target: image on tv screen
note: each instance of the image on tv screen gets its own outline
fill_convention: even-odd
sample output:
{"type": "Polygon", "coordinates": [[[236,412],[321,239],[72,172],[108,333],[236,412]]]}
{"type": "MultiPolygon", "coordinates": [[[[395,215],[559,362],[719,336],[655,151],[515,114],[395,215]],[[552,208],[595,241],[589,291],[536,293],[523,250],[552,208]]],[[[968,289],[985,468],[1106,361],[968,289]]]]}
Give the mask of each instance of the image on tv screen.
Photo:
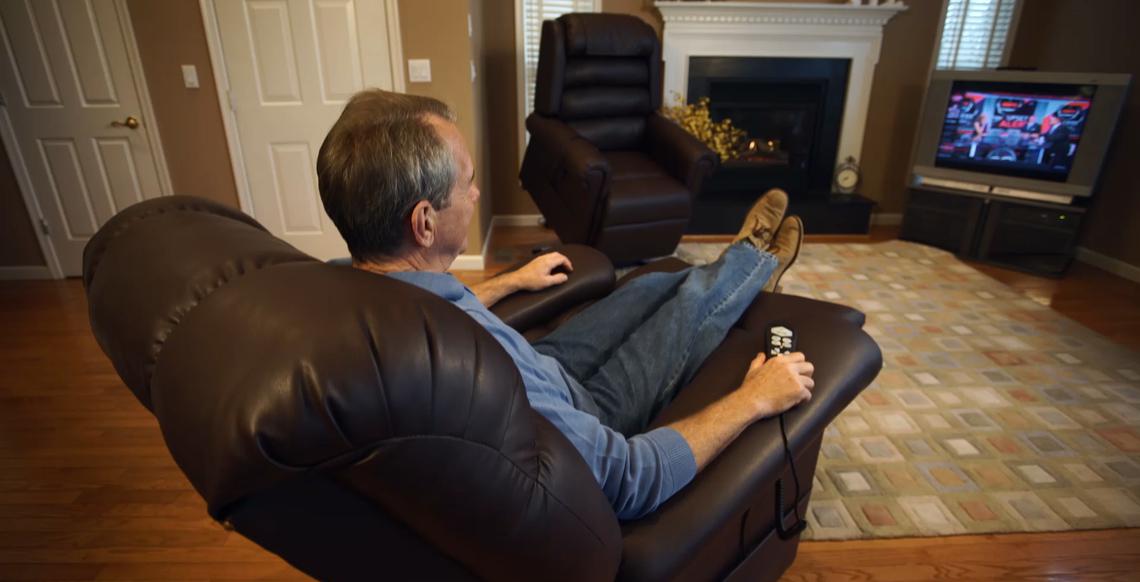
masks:
{"type": "Polygon", "coordinates": [[[1094,93],[1095,86],[1047,84],[984,82],[956,82],[952,85],[935,162],[936,166],[1055,181],[1065,181],[1068,177],[1082,134],[1094,93]]]}

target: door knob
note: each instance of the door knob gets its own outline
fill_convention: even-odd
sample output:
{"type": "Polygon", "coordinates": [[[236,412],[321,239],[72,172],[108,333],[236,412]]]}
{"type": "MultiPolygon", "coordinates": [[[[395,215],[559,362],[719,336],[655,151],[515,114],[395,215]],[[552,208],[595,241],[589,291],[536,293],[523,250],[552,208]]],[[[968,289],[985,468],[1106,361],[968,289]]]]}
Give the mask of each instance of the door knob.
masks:
{"type": "Polygon", "coordinates": [[[116,120],[111,122],[111,126],[116,127],[125,127],[132,130],[136,129],[141,125],[138,119],[132,116],[128,116],[124,121],[120,121],[116,120]]]}

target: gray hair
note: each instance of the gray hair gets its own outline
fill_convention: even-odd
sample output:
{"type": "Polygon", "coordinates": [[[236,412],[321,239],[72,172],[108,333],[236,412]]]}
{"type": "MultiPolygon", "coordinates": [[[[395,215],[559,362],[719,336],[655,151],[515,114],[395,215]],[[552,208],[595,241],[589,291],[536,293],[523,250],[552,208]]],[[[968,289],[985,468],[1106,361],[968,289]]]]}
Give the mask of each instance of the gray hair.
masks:
{"type": "Polygon", "coordinates": [[[450,206],[449,193],[456,182],[458,170],[451,150],[432,124],[429,117],[434,116],[453,122],[456,116],[447,105],[433,98],[369,89],[353,95],[321,145],[317,161],[318,185],[324,208],[346,242],[353,257],[361,261],[394,255],[404,243],[407,217],[419,201],[426,200],[437,210],[450,206]]]}

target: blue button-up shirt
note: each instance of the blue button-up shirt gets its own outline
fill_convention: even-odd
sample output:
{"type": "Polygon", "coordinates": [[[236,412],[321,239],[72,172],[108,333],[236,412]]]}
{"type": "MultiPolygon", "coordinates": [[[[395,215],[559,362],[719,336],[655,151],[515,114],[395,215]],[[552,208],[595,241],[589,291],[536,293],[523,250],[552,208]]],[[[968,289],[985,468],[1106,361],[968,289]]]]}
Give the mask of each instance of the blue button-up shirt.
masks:
{"type": "Polygon", "coordinates": [[[676,430],[664,427],[628,438],[601,424],[597,417],[586,411],[594,409],[593,399],[577,380],[567,374],[557,360],[537,352],[525,338],[486,308],[472,291],[449,274],[417,271],[390,273],[391,277],[424,289],[453,303],[486,329],[502,346],[513,359],[522,377],[531,406],[561,430],[586,461],[620,519],[634,519],[650,512],[689,482],[696,475],[696,462],[689,445],[676,430]]]}

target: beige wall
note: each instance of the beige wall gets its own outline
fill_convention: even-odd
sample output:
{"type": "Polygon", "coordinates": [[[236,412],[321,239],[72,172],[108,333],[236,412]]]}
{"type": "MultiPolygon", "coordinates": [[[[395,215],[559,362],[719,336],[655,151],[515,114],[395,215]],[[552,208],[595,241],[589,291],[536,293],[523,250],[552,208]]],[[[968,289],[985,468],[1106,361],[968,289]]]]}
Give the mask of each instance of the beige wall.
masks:
{"type": "Polygon", "coordinates": [[[489,134],[491,158],[490,181],[493,200],[492,213],[502,215],[525,214],[538,214],[538,209],[518,184],[518,171],[521,158],[519,148],[519,124],[518,97],[514,2],[508,1],[484,0],[484,32],[486,41],[484,45],[484,77],[487,93],[495,98],[488,100],[486,112],[489,127],[493,129],[489,134]]]}
{"type": "Polygon", "coordinates": [[[13,266],[41,266],[45,265],[34,230],[30,221],[13,171],[8,159],[4,145],[0,142],[0,153],[3,157],[0,161],[0,267],[13,266]]]}
{"type": "Polygon", "coordinates": [[[863,175],[860,193],[879,202],[878,212],[902,213],[907,198],[906,183],[910,168],[910,155],[939,27],[942,3],[936,0],[907,1],[909,9],[895,16],[885,27],[880,57],[874,75],[860,164],[863,175]]]}
{"type": "Polygon", "coordinates": [[[239,205],[201,14],[197,0],[128,0],[128,6],[175,194],[187,194],[211,199],[235,207],[239,205]],[[201,88],[189,89],[184,87],[180,68],[184,64],[196,65],[201,88]]]}
{"type": "Polygon", "coordinates": [[[475,135],[473,139],[476,145],[473,154],[476,167],[476,179],[482,194],[479,207],[479,213],[469,235],[468,253],[474,254],[482,252],[482,246],[490,230],[494,192],[490,177],[491,161],[495,154],[490,146],[490,124],[487,112],[487,105],[491,96],[487,75],[489,69],[487,65],[486,50],[488,39],[486,28],[487,9],[486,3],[481,0],[468,0],[472,21],[473,36],[471,40],[472,63],[475,67],[476,75],[473,85],[473,109],[475,117],[475,135]]]}
{"type": "Polygon", "coordinates": [[[1100,0],[1093,6],[1083,0],[1035,0],[1026,4],[1013,46],[1010,65],[1032,67],[1047,71],[1129,73],[1133,75],[1133,85],[1102,173],[1099,189],[1094,198],[1082,234],[1082,245],[1094,251],[1140,267],[1140,183],[1136,171],[1136,161],[1140,153],[1140,52],[1137,48],[1136,24],[1140,21],[1140,4],[1134,0],[1100,0]]]}
{"type": "MultiPolygon", "coordinates": [[[[237,207],[238,202],[199,6],[197,0],[128,0],[128,6],[160,136],[175,193],[202,196],[237,207]],[[183,85],[180,67],[183,63],[197,66],[201,88],[187,90],[183,85]]],[[[24,206],[5,156],[0,171],[0,266],[44,264],[24,206]]]]}
{"type": "MultiPolygon", "coordinates": [[[[472,3],[480,0],[400,0],[399,5],[402,45],[405,59],[431,59],[431,83],[406,83],[407,93],[433,97],[451,105],[457,116],[457,125],[466,138],[476,165],[477,182],[484,184],[484,166],[480,144],[482,140],[482,115],[475,105],[475,84],[471,82],[470,70],[475,39],[469,38],[467,18],[472,3]]],[[[480,211],[473,220],[468,235],[467,254],[479,254],[490,216],[480,211]]]]}

